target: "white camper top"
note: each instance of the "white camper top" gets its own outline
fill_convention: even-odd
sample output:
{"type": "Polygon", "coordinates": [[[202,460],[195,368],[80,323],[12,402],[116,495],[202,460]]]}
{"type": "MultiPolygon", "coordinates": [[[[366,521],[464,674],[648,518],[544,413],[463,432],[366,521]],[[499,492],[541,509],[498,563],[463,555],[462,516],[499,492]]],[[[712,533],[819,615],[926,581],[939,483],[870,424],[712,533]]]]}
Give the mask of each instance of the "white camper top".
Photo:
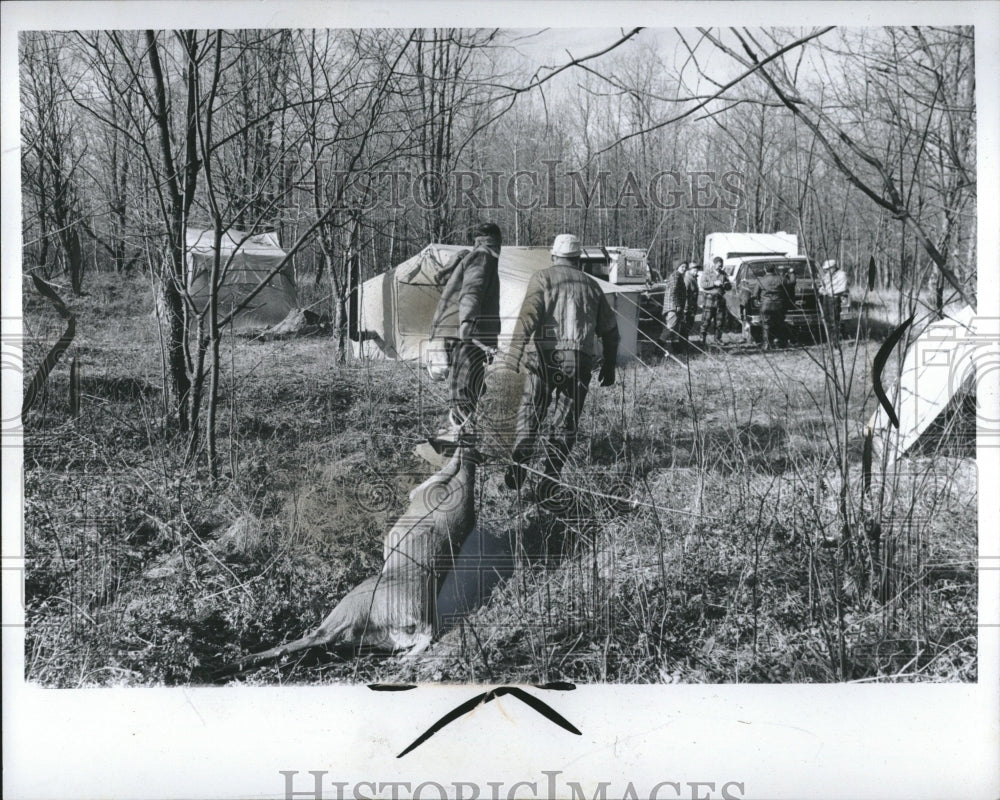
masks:
{"type": "Polygon", "coordinates": [[[703,267],[709,267],[715,257],[721,257],[726,271],[731,275],[739,261],[743,258],[769,256],[799,256],[798,239],[796,234],[780,231],[774,234],[729,232],[713,233],[706,235],[703,267]]]}

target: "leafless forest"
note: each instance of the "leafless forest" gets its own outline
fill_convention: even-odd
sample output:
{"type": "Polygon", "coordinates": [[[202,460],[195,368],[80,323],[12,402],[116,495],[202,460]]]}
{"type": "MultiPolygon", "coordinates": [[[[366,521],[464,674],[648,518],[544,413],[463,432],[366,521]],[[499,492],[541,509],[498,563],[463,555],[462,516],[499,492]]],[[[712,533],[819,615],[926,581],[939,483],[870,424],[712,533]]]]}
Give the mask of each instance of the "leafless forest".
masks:
{"type": "Polygon", "coordinates": [[[445,404],[410,365],[352,357],[347,308],[350,286],[412,256],[428,243],[468,243],[470,228],[484,218],[499,223],[507,244],[544,245],[568,230],[586,242],[646,247],[657,270],[701,255],[706,233],[794,231],[811,259],[837,258],[850,272],[859,320],[841,351],[822,341],[765,355],[728,333],[724,351],[677,360],[652,355],[623,369],[613,391],[593,393],[568,478],[581,488],[579,517],[555,519],[538,508],[511,513],[494,468],[483,468],[480,516],[527,548],[514,576],[416,663],[397,657],[316,656],[235,677],[253,682],[430,679],[460,680],[715,681],[976,680],[976,485],[974,452],[959,414],[940,421],[934,437],[872,492],[861,492],[861,431],[875,404],[868,377],[882,337],[912,313],[920,325],[976,300],[976,112],[973,28],[595,30],[583,41],[561,39],[559,32],[451,29],[38,32],[20,37],[21,157],[24,305],[27,675],[59,686],[204,682],[235,657],[301,635],[381,559],[381,535],[426,467],[409,450],[444,417],[445,404]],[[233,336],[225,309],[190,302],[185,250],[187,229],[275,231],[294,266],[300,304],[330,322],[321,337],[272,341],[233,336]],[[74,331],[41,380],[28,382],[67,328],[74,331]],[[59,304],[41,294],[33,277],[55,288],[59,304]]]}

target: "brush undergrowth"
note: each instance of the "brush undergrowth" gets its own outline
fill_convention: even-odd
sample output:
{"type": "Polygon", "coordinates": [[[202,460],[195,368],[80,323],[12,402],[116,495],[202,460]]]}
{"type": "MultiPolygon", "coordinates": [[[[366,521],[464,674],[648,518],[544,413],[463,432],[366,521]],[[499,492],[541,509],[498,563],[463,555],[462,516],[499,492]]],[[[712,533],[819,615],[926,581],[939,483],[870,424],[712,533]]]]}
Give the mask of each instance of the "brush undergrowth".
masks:
{"type": "MultiPolygon", "coordinates": [[[[488,463],[479,471],[479,522],[507,543],[515,568],[484,605],[446,632],[421,658],[348,658],[318,652],[237,677],[248,683],[398,680],[636,682],[974,681],[976,677],[976,476],[968,429],[938,425],[936,441],[902,463],[879,497],[877,527],[862,506],[845,531],[840,472],[832,456],[844,431],[851,493],[859,483],[862,422],[873,407],[861,379],[850,385],[847,423],[824,406],[825,378],[814,347],[762,354],[732,340],[721,353],[629,366],[612,389],[592,387],[579,442],[564,476],[567,487],[557,511],[517,502],[502,486],[502,464],[488,463]]],[[[183,460],[183,442],[162,422],[164,402],[158,340],[147,286],[115,276],[93,276],[89,297],[72,299],[79,335],[28,416],[25,435],[26,669],[28,679],[51,686],[209,683],[234,658],[298,636],[318,623],[348,589],[379,569],[384,531],[405,506],[408,491],[431,472],[411,449],[444,418],[443,384],[432,384],[411,365],[396,362],[333,364],[330,340],[226,341],[220,449],[228,458],[218,480],[183,460]],[[75,355],[82,366],[80,415],[70,414],[68,360],[75,355]]],[[[26,367],[30,369],[59,334],[61,322],[40,299],[26,292],[26,367]]],[[[862,374],[879,342],[863,340],[852,354],[862,374]]]]}

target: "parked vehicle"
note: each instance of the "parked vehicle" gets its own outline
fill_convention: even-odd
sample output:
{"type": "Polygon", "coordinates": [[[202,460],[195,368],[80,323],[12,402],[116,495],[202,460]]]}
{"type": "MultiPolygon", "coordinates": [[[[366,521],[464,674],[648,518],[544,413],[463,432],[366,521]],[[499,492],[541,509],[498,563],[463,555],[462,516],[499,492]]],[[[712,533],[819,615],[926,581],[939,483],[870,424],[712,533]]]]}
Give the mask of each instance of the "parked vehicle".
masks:
{"type": "Polygon", "coordinates": [[[663,332],[664,322],[663,306],[666,283],[658,270],[650,268],[650,278],[640,296],[639,325],[640,341],[646,343],[658,342],[663,332]]]}
{"type": "Polygon", "coordinates": [[[622,246],[588,246],[582,248],[581,256],[582,269],[587,273],[616,285],[642,285],[647,283],[651,275],[646,250],[639,248],[629,248],[622,246]]]}
{"type": "MultiPolygon", "coordinates": [[[[765,268],[770,264],[775,266],[779,275],[786,276],[794,286],[790,288],[789,294],[793,303],[786,313],[785,324],[790,334],[799,339],[814,342],[821,341],[823,328],[817,287],[819,278],[816,265],[806,257],[785,258],[781,257],[753,257],[735,259],[731,278],[734,289],[726,295],[727,309],[732,321],[743,330],[744,335],[758,343],[762,337],[760,309],[752,298],[757,282],[765,273],[765,268]]],[[[843,298],[841,323],[842,329],[851,312],[849,296],[843,298]]]]}
{"type": "Polygon", "coordinates": [[[665,285],[659,273],[649,266],[647,250],[640,248],[630,248],[622,246],[586,246],[581,249],[581,266],[586,273],[615,285],[624,286],[634,286],[640,290],[638,325],[640,343],[645,344],[658,341],[663,328],[663,294],[665,285]]]}

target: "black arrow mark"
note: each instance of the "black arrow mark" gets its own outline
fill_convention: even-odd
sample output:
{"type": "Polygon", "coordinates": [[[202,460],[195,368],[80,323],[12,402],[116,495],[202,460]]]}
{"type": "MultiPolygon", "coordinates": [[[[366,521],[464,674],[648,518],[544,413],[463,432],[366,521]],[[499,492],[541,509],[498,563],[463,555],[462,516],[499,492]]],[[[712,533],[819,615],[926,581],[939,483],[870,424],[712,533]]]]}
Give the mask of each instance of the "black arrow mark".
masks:
{"type": "MultiPolygon", "coordinates": [[[[480,694],[460,704],[440,718],[396,757],[401,758],[415,749],[435,734],[452,722],[469,713],[478,707],[505,695],[512,695],[551,721],[566,730],[577,735],[583,735],[576,727],[542,700],[517,687],[503,686],[480,694]]],[[[552,688],[558,690],[576,689],[574,685],[559,682],[555,684],[547,684],[537,688],[552,688]]]]}

